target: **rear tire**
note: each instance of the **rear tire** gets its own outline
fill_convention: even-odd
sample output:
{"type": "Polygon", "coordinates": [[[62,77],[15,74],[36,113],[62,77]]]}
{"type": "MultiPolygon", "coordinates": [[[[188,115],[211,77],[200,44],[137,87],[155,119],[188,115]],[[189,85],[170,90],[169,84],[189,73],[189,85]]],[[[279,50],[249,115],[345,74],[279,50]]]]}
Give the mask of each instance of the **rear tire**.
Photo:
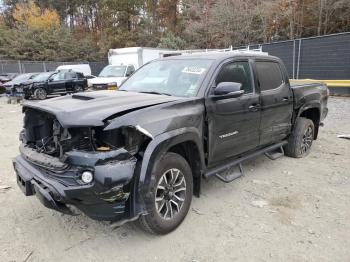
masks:
{"type": "Polygon", "coordinates": [[[296,121],[296,123],[291,135],[289,137],[287,146],[285,148],[285,154],[290,157],[299,158],[307,156],[310,152],[311,147],[313,142],[315,129],[314,124],[311,120],[303,117],[299,117],[296,121]]]}
{"type": "Polygon", "coordinates": [[[34,92],[34,97],[40,100],[43,100],[47,98],[47,93],[45,89],[43,88],[37,88],[34,92]]]}
{"type": "Polygon", "coordinates": [[[166,153],[162,158],[157,160],[153,168],[151,182],[150,193],[152,195],[148,204],[149,207],[148,214],[140,217],[138,221],[141,228],[151,233],[160,234],[166,234],[172,231],[181,224],[188,212],[191,203],[193,191],[193,181],[191,169],[186,160],[181,156],[175,153],[166,153]]]}

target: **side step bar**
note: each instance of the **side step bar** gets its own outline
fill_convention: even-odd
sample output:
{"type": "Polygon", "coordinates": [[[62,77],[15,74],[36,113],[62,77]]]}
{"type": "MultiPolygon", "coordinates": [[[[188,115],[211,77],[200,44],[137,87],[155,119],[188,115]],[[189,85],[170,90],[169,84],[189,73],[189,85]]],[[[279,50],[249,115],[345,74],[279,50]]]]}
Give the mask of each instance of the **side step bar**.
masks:
{"type": "Polygon", "coordinates": [[[238,171],[233,172],[230,174],[225,175],[221,175],[218,173],[215,174],[216,177],[220,180],[225,183],[229,183],[238,178],[242,176],[243,174],[243,168],[241,163],[237,164],[237,165],[239,169],[238,171]]]}
{"type": "Polygon", "coordinates": [[[284,156],[284,150],[282,145],[281,147],[277,148],[274,150],[269,151],[264,153],[269,159],[274,160],[275,160],[283,156],[284,156]]]}
{"type": "Polygon", "coordinates": [[[272,160],[274,160],[284,155],[283,145],[284,147],[287,143],[287,140],[279,143],[263,148],[250,154],[246,155],[234,160],[231,162],[215,168],[207,170],[203,177],[208,178],[212,176],[218,177],[217,178],[226,183],[232,182],[234,180],[242,176],[243,174],[242,162],[251,159],[260,155],[264,154],[272,160]],[[235,167],[237,165],[239,170],[230,174],[225,176],[218,174],[227,171],[231,168],[235,167]]]}

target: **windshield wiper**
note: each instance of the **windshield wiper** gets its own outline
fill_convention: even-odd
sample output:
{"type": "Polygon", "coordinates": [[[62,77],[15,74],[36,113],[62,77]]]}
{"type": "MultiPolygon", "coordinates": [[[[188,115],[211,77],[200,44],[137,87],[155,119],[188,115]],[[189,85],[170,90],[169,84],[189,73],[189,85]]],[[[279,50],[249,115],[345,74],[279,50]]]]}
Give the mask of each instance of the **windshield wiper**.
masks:
{"type": "Polygon", "coordinates": [[[165,93],[154,91],[140,91],[139,93],[154,94],[160,95],[173,96],[171,94],[165,93]]]}

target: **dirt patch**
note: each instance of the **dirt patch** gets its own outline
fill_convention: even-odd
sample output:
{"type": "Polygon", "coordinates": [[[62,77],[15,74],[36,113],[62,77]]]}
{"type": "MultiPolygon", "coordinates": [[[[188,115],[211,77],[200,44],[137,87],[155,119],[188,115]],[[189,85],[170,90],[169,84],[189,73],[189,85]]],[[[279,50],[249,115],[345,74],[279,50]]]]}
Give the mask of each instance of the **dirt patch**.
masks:
{"type": "Polygon", "coordinates": [[[296,195],[291,195],[289,196],[275,197],[270,200],[271,205],[274,206],[287,208],[292,209],[296,209],[301,206],[301,203],[300,196],[296,195]]]}

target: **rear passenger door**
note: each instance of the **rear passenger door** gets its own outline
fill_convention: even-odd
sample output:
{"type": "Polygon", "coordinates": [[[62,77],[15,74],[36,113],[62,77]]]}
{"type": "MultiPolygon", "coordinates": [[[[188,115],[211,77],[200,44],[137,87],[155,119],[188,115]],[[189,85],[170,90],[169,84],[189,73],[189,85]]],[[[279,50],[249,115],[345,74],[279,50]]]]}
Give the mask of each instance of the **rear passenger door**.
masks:
{"type": "Polygon", "coordinates": [[[74,87],[77,81],[77,74],[74,72],[65,72],[64,76],[66,83],[65,85],[67,93],[68,92],[72,92],[74,91],[74,87]]]}
{"type": "Polygon", "coordinates": [[[260,136],[260,146],[271,144],[283,140],[288,135],[291,128],[291,124],[293,105],[292,106],[293,101],[292,92],[289,85],[289,81],[285,70],[278,61],[266,60],[255,60],[255,67],[258,85],[261,93],[261,113],[260,136]]]}

